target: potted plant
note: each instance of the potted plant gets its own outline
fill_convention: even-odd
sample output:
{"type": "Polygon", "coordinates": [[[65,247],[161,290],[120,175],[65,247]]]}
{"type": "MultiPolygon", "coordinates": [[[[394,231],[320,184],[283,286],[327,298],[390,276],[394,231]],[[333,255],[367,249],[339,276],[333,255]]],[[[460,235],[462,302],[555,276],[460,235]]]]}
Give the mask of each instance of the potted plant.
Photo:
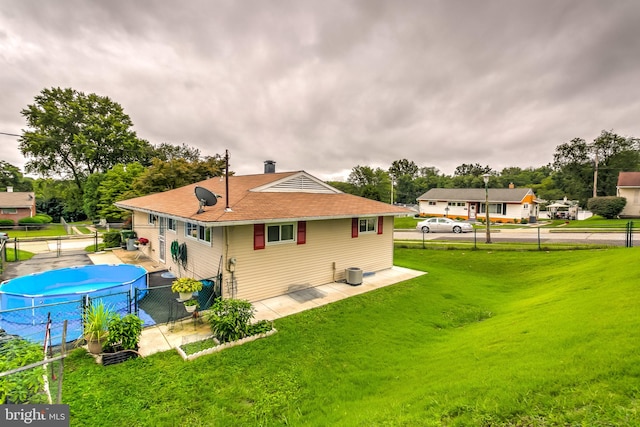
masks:
{"type": "Polygon", "coordinates": [[[143,325],[143,321],[137,316],[133,314],[128,314],[123,317],[115,316],[110,320],[108,327],[108,335],[104,346],[105,352],[102,356],[102,364],[106,366],[112,364],[122,362],[130,358],[138,357],[139,341],[142,333],[143,325]]]}
{"type": "Polygon", "coordinates": [[[197,300],[195,299],[190,299],[185,301],[184,300],[184,304],[186,311],[192,313],[199,308],[199,305],[197,300]]]}
{"type": "Polygon", "coordinates": [[[193,293],[202,289],[203,285],[200,281],[192,278],[178,278],[172,282],[172,286],[171,288],[172,292],[179,293],[180,295],[180,300],[182,301],[190,299],[193,293]]]}
{"type": "Polygon", "coordinates": [[[114,317],[114,313],[105,306],[103,302],[96,303],[98,304],[93,303],[87,307],[84,313],[83,318],[84,337],[87,342],[89,352],[93,354],[99,354],[102,352],[102,348],[108,335],[108,328],[110,320],[114,317]]]}

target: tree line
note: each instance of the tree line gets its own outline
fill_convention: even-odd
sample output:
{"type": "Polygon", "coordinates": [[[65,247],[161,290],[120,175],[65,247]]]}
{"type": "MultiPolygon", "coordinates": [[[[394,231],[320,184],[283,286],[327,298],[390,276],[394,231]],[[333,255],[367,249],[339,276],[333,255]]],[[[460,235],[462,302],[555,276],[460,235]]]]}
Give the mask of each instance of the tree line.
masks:
{"type": "MultiPolygon", "coordinates": [[[[16,191],[35,191],[38,211],[50,215],[56,222],[62,217],[69,221],[105,218],[111,221],[123,220],[128,214],[112,205],[117,201],[171,189],[224,174],[225,160],[221,155],[202,156],[199,150],[186,144],[176,145],[165,143],[154,145],[138,137],[132,129],[133,122],[120,105],[107,97],[79,92],[72,89],[51,88],[43,90],[21,113],[28,127],[20,137],[20,150],[27,160],[24,173],[38,175],[37,179],[26,177],[19,168],[0,160],[0,188],[5,191],[9,185],[16,191]]],[[[353,167],[346,182],[331,181],[327,182],[345,192],[388,203],[414,204],[419,196],[432,188],[481,188],[485,186],[483,175],[490,174],[489,187],[494,188],[523,187],[532,188],[539,198],[551,201],[566,198],[577,201],[585,208],[589,199],[595,196],[614,196],[619,171],[640,171],[640,143],[637,138],[618,135],[612,130],[603,132],[591,142],[578,137],[556,147],[552,164],[530,168],[508,167],[496,172],[488,165],[460,164],[451,175],[443,174],[434,166],[420,166],[408,159],[397,159],[386,169],[360,165],[353,167]]]]}
{"type": "Polygon", "coordinates": [[[581,138],[575,138],[556,147],[553,163],[535,168],[508,167],[498,171],[493,170],[489,165],[483,166],[479,164],[462,164],[456,168],[453,175],[445,175],[434,167],[419,167],[415,162],[405,159],[395,160],[387,170],[358,165],[352,169],[347,182],[330,182],[335,186],[346,192],[390,203],[412,204],[416,203],[416,198],[432,188],[484,188],[484,175],[489,174],[489,188],[506,188],[510,186],[531,188],[539,199],[551,201],[564,199],[577,200],[582,207],[586,207],[589,198],[605,196],[616,196],[618,174],[623,171],[640,171],[640,142],[638,138],[621,136],[612,131],[603,130],[599,136],[590,143],[581,138]]]}

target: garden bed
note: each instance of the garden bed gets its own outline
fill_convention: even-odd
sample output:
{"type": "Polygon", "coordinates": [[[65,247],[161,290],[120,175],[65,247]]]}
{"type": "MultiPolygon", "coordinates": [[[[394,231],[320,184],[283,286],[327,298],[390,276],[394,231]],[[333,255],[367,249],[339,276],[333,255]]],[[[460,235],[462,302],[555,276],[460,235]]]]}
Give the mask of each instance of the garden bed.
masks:
{"type": "Polygon", "coordinates": [[[190,361],[202,356],[215,353],[225,349],[233,347],[273,335],[278,331],[274,328],[264,333],[248,336],[239,340],[227,342],[220,344],[213,335],[208,337],[203,340],[188,344],[191,346],[196,345],[201,342],[211,341],[212,347],[205,348],[188,355],[184,348],[187,344],[176,347],[177,351],[185,361],[190,361]]]}

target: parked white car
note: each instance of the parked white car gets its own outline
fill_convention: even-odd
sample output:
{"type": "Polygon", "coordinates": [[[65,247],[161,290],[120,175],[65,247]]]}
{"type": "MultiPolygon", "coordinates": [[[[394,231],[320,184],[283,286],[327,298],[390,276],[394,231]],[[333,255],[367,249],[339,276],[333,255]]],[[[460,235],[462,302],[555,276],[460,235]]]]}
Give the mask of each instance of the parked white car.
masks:
{"type": "Polygon", "coordinates": [[[450,232],[457,233],[470,232],[474,229],[471,224],[465,222],[455,221],[449,218],[437,217],[439,218],[431,218],[418,222],[416,228],[424,233],[435,232],[450,232]]]}

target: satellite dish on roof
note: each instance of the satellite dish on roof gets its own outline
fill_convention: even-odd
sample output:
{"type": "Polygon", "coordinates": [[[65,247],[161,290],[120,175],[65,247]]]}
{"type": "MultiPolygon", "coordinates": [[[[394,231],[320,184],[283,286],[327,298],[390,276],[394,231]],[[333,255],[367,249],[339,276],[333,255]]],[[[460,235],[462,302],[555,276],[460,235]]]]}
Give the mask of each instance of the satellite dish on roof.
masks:
{"type": "Polygon", "coordinates": [[[217,195],[209,190],[199,186],[195,186],[195,195],[199,202],[199,207],[198,214],[204,212],[204,206],[213,206],[217,203],[217,199],[222,197],[217,195]]]}

